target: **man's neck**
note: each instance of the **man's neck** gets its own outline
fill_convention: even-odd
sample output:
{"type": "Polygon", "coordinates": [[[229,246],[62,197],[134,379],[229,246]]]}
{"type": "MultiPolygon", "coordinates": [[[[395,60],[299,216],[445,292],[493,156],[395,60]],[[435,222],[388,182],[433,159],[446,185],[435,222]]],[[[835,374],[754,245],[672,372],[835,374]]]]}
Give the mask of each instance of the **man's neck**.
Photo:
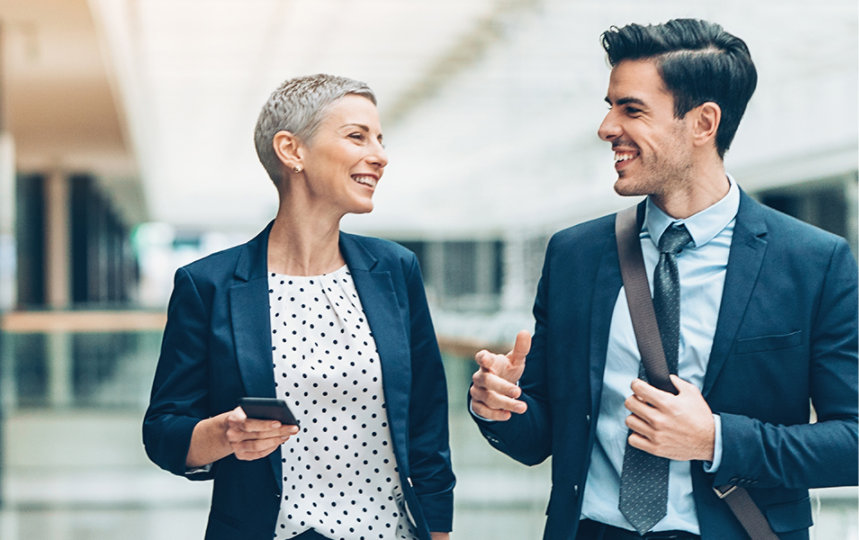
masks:
{"type": "Polygon", "coordinates": [[[723,166],[718,166],[692,176],[691,180],[664,193],[657,193],[649,195],[652,201],[666,214],[676,219],[684,219],[696,214],[708,208],[726,196],[730,188],[730,184],[723,166]]]}

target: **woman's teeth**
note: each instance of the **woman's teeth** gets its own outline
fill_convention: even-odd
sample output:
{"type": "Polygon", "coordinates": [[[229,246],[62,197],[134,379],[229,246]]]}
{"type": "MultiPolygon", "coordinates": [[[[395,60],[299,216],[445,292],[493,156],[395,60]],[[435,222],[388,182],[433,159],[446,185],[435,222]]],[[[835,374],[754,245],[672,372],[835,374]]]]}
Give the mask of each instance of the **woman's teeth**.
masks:
{"type": "Polygon", "coordinates": [[[370,187],[375,187],[377,183],[377,179],[371,176],[355,175],[351,177],[357,182],[361,184],[366,185],[370,187]]]}

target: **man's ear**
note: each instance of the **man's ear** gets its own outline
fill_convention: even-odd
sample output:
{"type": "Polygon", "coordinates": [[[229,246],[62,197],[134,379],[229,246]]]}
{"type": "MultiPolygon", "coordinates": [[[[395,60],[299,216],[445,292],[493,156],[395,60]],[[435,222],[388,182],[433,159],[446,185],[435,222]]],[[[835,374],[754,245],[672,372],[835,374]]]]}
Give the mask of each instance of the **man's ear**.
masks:
{"type": "Polygon", "coordinates": [[[274,151],[278,158],[285,167],[290,170],[303,169],[303,162],[302,158],[303,154],[302,145],[300,139],[290,132],[283,130],[278,132],[274,135],[272,143],[274,151]]]}
{"type": "Polygon", "coordinates": [[[716,143],[716,137],[721,118],[721,109],[719,105],[714,102],[705,102],[692,110],[693,118],[692,126],[693,134],[693,141],[696,146],[703,146],[711,144],[715,147],[716,143]]]}

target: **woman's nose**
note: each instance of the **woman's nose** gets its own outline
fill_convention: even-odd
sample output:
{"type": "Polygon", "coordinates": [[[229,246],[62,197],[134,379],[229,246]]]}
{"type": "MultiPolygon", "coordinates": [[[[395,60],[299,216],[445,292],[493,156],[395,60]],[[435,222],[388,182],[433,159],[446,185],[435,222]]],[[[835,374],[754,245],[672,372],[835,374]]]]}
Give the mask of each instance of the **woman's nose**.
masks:
{"type": "Polygon", "coordinates": [[[377,143],[377,144],[373,151],[368,158],[371,162],[380,167],[383,168],[388,164],[388,156],[386,151],[384,147],[381,143],[377,143]]]}

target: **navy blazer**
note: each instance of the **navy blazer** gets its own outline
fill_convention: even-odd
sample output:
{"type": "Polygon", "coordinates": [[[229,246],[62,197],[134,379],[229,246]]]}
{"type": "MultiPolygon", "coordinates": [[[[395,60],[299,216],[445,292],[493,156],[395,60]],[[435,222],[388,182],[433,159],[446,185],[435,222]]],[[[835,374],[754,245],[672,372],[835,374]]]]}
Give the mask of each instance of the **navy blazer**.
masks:
{"type": "MultiPolygon", "coordinates": [[[[167,471],[194,479],[215,479],[206,536],[209,540],[272,539],[282,495],[282,464],[280,451],[255,461],[240,461],[231,454],[198,473],[186,471],[185,462],[193,429],[200,420],[234,409],[242,396],[275,397],[267,276],[267,249],[270,225],[250,242],[206,257],[177,271],[150,402],[143,424],[143,439],[148,457],[167,471]]],[[[339,245],[366,314],[380,356],[385,400],[395,457],[407,505],[421,538],[429,539],[429,531],[451,531],[454,478],[449,455],[446,384],[442,363],[424,292],[420,271],[414,254],[394,242],[340,233],[339,245]]]]}
{"type": "MultiPolygon", "coordinates": [[[[690,462],[697,513],[703,540],[733,540],[748,538],[726,504],[716,497],[711,487],[732,484],[746,487],[781,539],[806,539],[812,523],[808,488],[857,484],[857,265],[844,240],[758,204],[743,192],[736,221],[713,344],[702,392],[712,411],[721,415],[723,450],[721,466],[715,474],[705,473],[701,462],[690,462]],[[811,399],[818,422],[809,425],[811,399]]],[[[506,422],[477,422],[490,444],[525,464],[537,464],[552,455],[552,489],[544,538],[554,540],[575,538],[595,434],[612,313],[621,285],[613,214],[557,233],[550,241],[534,307],[536,327],[521,384],[528,410],[506,422]]],[[[644,203],[639,206],[639,224],[643,221],[644,203]]]]}

